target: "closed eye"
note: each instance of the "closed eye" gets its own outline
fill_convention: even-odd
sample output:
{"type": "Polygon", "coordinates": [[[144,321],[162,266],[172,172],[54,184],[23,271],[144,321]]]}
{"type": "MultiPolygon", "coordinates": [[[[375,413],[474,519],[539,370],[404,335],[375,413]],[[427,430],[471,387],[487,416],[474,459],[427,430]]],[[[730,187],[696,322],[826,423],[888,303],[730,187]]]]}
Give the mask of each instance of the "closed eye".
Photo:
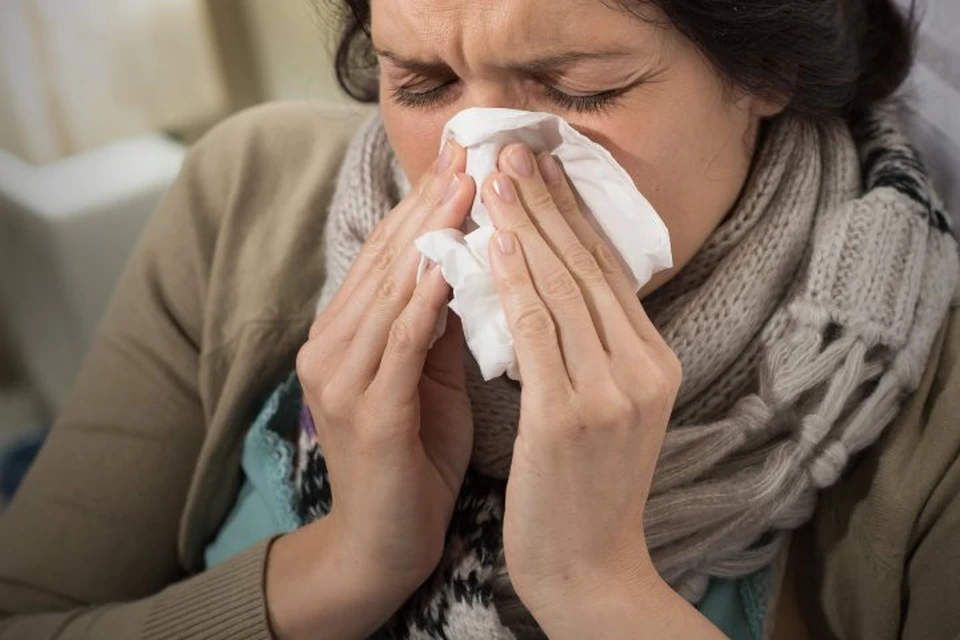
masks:
{"type": "MultiPolygon", "coordinates": [[[[543,81],[538,82],[545,97],[561,109],[578,113],[599,113],[614,106],[619,98],[646,80],[646,78],[641,78],[629,84],[617,88],[586,94],[571,94],[543,81]]],[[[438,106],[448,99],[453,88],[460,82],[458,78],[454,78],[425,88],[407,85],[394,88],[391,92],[395,103],[408,108],[426,108],[438,106]]]]}

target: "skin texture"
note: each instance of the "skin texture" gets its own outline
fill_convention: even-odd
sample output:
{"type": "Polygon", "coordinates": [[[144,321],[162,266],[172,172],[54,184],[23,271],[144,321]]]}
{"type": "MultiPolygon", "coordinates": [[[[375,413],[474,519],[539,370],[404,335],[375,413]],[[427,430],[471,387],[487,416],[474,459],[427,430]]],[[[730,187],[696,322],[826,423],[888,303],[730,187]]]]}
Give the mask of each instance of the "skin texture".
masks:
{"type": "MultiPolygon", "coordinates": [[[[682,268],[733,206],[748,175],[760,120],[779,108],[728,86],[691,44],[652,15],[638,17],[590,0],[493,0],[479,4],[445,0],[373,0],[373,34],[381,65],[381,108],[391,142],[414,188],[368,239],[336,297],[316,320],[296,365],[328,464],[334,503],[331,515],[273,543],[266,574],[267,609],[277,638],[363,638],[377,629],[432,572],[442,554],[443,538],[468,461],[473,432],[461,355],[463,336],[456,321],[433,349],[429,340],[450,291],[435,269],[417,284],[414,239],[428,229],[460,226],[478,188],[498,230],[490,249],[491,266],[515,342],[523,382],[520,421],[506,497],[504,544],[507,565],[519,597],[551,638],[718,638],[724,636],[661,579],[648,556],[642,517],[656,463],[682,375],[679,362],[649,320],[620,263],[580,212],[572,188],[558,163],[516,144],[502,150],[497,173],[481,186],[463,174],[465,151],[451,142],[435,157],[444,122],[459,110],[476,105],[556,111],[610,150],[661,214],[671,233],[676,269],[682,268]],[[594,94],[632,86],[598,108],[594,94]]],[[[650,291],[673,275],[667,271],[646,288],[650,291]]]]}

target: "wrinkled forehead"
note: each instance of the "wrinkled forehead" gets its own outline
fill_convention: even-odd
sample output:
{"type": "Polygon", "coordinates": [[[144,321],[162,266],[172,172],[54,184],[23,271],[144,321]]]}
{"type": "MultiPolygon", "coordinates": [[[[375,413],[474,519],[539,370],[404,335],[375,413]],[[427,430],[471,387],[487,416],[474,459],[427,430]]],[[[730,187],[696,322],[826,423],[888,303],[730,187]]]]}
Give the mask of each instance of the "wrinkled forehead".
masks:
{"type": "Polygon", "coordinates": [[[372,0],[373,36],[375,45],[413,57],[461,61],[468,64],[480,63],[493,66],[508,66],[527,54],[560,53],[564,51],[602,46],[621,46],[642,47],[645,40],[651,40],[657,27],[656,21],[638,17],[634,10],[642,10],[645,18],[649,12],[640,3],[632,2],[630,12],[615,0],[372,0]]]}

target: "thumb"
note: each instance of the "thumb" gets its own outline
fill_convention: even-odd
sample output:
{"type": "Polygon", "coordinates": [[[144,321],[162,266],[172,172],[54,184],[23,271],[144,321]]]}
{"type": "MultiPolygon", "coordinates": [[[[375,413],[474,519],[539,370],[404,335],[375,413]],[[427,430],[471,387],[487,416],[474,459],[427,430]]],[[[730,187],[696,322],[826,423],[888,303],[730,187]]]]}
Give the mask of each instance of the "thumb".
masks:
{"type": "Polygon", "coordinates": [[[460,318],[453,311],[446,309],[447,314],[445,331],[437,340],[426,356],[423,375],[428,378],[447,387],[457,390],[465,390],[465,372],[463,361],[464,340],[460,318]]]}

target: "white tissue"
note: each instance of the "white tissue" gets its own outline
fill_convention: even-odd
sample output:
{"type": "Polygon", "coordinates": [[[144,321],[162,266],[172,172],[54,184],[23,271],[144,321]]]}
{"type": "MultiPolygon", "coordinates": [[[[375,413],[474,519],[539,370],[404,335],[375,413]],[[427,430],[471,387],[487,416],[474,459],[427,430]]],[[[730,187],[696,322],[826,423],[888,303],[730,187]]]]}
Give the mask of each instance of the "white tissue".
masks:
{"type": "MultiPolygon", "coordinates": [[[[536,153],[547,151],[558,159],[578,194],[586,217],[592,220],[623,260],[638,291],[658,271],[673,266],[668,230],[645,197],[638,191],[629,175],[604,148],[578,132],[557,115],[507,109],[471,108],[458,113],[445,126],[443,139],[453,138],[467,150],[466,171],[477,183],[477,195],[464,230],[446,229],[425,234],[414,242],[424,258],[421,262],[421,275],[427,258],[436,262],[453,290],[453,299],[449,306],[461,319],[466,342],[486,381],[506,373],[513,380],[520,380],[519,369],[508,324],[489,269],[487,247],[495,231],[479,194],[483,181],[496,170],[499,153],[504,146],[516,142],[523,142],[536,153]]],[[[443,333],[446,317],[443,313],[437,328],[437,337],[443,333]]]]}

